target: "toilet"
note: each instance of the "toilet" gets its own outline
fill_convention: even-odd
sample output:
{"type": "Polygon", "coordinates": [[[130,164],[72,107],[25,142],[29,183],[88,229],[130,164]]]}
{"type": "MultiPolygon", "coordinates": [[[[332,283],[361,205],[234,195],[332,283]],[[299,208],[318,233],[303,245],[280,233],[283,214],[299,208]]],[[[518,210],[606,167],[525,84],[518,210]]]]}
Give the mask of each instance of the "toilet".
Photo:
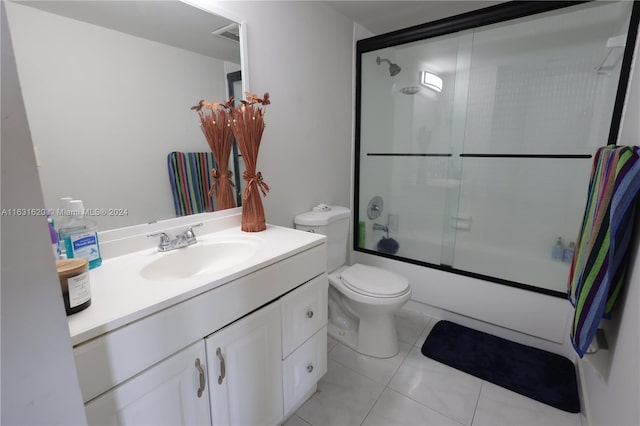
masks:
{"type": "Polygon", "coordinates": [[[394,314],[410,299],[411,289],[406,278],[396,273],[377,267],[359,264],[349,266],[345,265],[347,258],[347,242],[349,234],[350,209],[339,206],[318,206],[312,211],[296,215],[294,221],[296,229],[322,234],[327,237],[327,256],[329,285],[329,315],[328,334],[335,339],[362,354],[379,358],[389,358],[395,356],[399,350],[398,342],[394,319],[394,314]]]}

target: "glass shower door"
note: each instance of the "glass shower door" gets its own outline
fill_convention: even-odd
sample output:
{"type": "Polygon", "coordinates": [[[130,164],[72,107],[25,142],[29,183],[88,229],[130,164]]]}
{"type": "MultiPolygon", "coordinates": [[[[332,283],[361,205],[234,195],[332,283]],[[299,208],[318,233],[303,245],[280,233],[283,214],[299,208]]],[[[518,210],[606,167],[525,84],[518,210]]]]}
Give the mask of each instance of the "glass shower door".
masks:
{"type": "MultiPolygon", "coordinates": [[[[426,29],[424,38],[418,40],[417,29],[409,29],[409,41],[393,45],[379,38],[359,48],[358,105],[356,156],[356,249],[418,264],[564,297],[572,254],[571,244],[575,239],[582,220],[593,155],[597,148],[615,140],[621,106],[628,73],[630,46],[626,46],[633,6],[633,2],[589,2],[523,16],[519,11],[511,20],[495,23],[492,13],[485,14],[491,24],[464,25],[458,32],[426,29]],[[384,202],[370,206],[379,196],[384,202]],[[387,244],[391,238],[398,244],[387,244]]],[[[507,8],[519,7],[516,3],[503,5],[507,8]]]]}
{"type": "Polygon", "coordinates": [[[452,128],[456,63],[458,46],[458,35],[450,35],[433,40],[428,44],[420,42],[363,54],[361,73],[361,119],[358,161],[358,202],[360,237],[357,247],[436,265],[441,265],[445,215],[448,193],[452,184],[450,173],[452,153],[452,128]],[[422,66],[421,59],[425,57],[438,57],[440,61],[430,64],[429,70],[440,77],[447,90],[435,91],[420,83],[422,66]],[[384,203],[380,216],[366,214],[369,204],[375,195],[381,197],[384,203]],[[399,243],[396,252],[385,251],[384,242],[388,237],[399,243]]]}
{"type": "Polygon", "coordinates": [[[453,266],[458,269],[560,292],[565,292],[572,252],[569,247],[575,239],[582,219],[592,161],[591,154],[607,141],[620,70],[622,49],[611,47],[620,29],[611,26],[612,20],[628,11],[629,5],[603,4],[580,8],[580,14],[561,10],[485,27],[474,31],[469,80],[458,216],[470,219],[469,228],[456,230],[456,245],[453,266]],[[564,259],[553,259],[552,252],[559,238],[565,247],[564,259]],[[610,67],[596,69],[611,48],[609,56],[610,67]]]}

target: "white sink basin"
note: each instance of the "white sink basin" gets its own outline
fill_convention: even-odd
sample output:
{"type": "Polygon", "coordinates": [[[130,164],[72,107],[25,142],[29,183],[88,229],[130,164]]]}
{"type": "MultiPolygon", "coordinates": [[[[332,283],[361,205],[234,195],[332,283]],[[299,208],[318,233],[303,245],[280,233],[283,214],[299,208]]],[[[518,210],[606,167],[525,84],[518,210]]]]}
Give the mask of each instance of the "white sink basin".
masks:
{"type": "Polygon", "coordinates": [[[233,239],[200,241],[194,245],[163,253],[157,253],[158,257],[142,268],[140,272],[142,277],[149,280],[160,281],[176,280],[188,278],[198,275],[226,269],[239,264],[247,260],[255,254],[260,244],[257,240],[250,239],[233,239]]]}

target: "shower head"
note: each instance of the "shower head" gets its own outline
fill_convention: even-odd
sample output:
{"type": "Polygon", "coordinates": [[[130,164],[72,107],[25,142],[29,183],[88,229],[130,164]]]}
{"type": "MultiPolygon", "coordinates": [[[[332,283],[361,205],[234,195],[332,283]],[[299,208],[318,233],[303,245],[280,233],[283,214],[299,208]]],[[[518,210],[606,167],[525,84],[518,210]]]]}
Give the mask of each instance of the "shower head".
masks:
{"type": "Polygon", "coordinates": [[[380,65],[382,61],[383,62],[387,62],[389,65],[389,70],[390,76],[394,76],[398,74],[401,70],[401,67],[396,64],[392,63],[390,60],[378,57],[377,56],[376,61],[377,65],[380,65]]]}

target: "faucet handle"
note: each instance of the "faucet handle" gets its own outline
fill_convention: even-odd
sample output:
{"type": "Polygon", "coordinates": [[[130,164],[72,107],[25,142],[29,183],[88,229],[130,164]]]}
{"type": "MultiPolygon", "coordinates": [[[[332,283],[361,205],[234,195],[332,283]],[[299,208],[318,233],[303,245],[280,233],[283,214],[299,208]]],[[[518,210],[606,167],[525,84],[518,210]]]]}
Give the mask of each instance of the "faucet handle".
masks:
{"type": "Polygon", "coordinates": [[[156,232],[158,233],[147,234],[147,237],[153,237],[160,236],[160,238],[158,246],[158,250],[161,251],[165,248],[169,247],[171,244],[171,240],[167,233],[163,232],[156,232]]]}
{"type": "Polygon", "coordinates": [[[196,223],[198,224],[189,225],[183,233],[183,235],[186,239],[191,240],[191,239],[195,240],[196,237],[193,231],[194,226],[195,227],[198,227],[203,225],[203,223],[196,223]]]}

